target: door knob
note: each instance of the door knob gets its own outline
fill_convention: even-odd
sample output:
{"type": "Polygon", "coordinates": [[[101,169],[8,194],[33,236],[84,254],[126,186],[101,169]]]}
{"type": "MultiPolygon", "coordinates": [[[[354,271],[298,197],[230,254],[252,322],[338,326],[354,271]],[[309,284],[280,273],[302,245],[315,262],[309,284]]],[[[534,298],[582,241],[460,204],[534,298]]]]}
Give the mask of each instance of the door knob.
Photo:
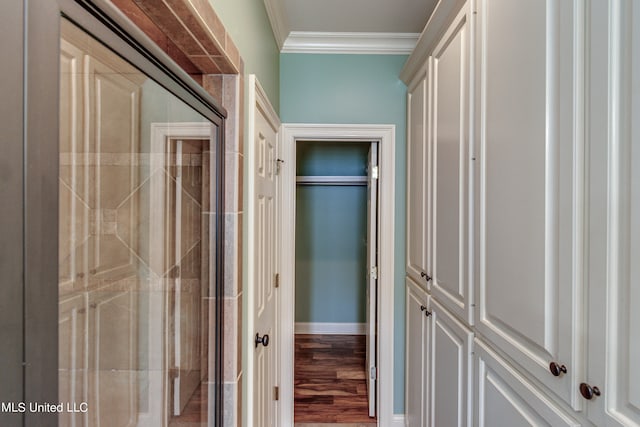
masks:
{"type": "Polygon", "coordinates": [[[261,344],[265,347],[267,347],[269,343],[269,335],[267,334],[261,337],[260,336],[257,332],[256,334],[255,341],[255,347],[257,348],[259,344],[261,344]]]}
{"type": "Polygon", "coordinates": [[[432,280],[431,276],[430,276],[424,272],[421,272],[421,276],[423,279],[424,277],[427,282],[428,282],[432,280]]]}
{"type": "Polygon", "coordinates": [[[551,362],[549,366],[549,369],[552,374],[557,377],[567,373],[567,369],[565,365],[561,365],[556,362],[551,362]]]}
{"type": "Polygon", "coordinates": [[[593,387],[588,384],[584,383],[581,383],[579,388],[582,395],[585,399],[590,400],[595,396],[599,396],[602,394],[601,393],[598,387],[593,387]]]}

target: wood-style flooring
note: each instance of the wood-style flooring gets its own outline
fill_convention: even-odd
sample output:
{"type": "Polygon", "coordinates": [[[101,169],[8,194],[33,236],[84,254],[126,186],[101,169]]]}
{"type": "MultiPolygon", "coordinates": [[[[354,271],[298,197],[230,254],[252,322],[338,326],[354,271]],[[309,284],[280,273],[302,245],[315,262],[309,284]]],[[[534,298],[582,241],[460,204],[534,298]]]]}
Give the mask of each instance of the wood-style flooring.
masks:
{"type": "Polygon", "coordinates": [[[207,411],[208,399],[208,389],[206,384],[200,384],[191,397],[179,417],[171,416],[169,422],[169,427],[203,427],[207,425],[208,415],[207,411]]]}
{"type": "Polygon", "coordinates": [[[348,423],[367,426],[376,424],[376,419],[368,417],[368,400],[365,363],[366,339],[365,335],[308,335],[296,334],[295,339],[294,420],[297,426],[301,423],[348,423]]]}

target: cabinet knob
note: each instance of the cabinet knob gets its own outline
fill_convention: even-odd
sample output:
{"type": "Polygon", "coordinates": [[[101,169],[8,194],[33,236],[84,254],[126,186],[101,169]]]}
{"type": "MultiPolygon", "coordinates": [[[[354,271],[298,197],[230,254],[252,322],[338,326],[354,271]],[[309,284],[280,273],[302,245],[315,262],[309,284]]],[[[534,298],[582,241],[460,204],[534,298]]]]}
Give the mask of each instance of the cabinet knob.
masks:
{"type": "Polygon", "coordinates": [[[584,383],[581,383],[579,388],[582,395],[585,399],[590,400],[595,396],[599,396],[602,394],[601,393],[598,387],[593,386],[593,387],[588,384],[584,383]]]}
{"type": "Polygon", "coordinates": [[[432,315],[432,312],[427,310],[425,312],[425,316],[428,317],[432,315]]]}
{"type": "Polygon", "coordinates": [[[260,337],[260,336],[257,332],[255,339],[255,347],[257,348],[259,344],[261,344],[265,347],[267,347],[269,343],[269,335],[267,334],[263,335],[265,336],[260,337]]]}
{"type": "Polygon", "coordinates": [[[432,277],[425,273],[426,272],[421,272],[421,276],[423,279],[424,277],[427,282],[428,282],[432,280],[432,277]]]}
{"type": "Polygon", "coordinates": [[[567,373],[567,369],[565,365],[561,365],[556,362],[551,362],[549,366],[549,369],[552,374],[553,375],[557,377],[567,373]]]}
{"type": "Polygon", "coordinates": [[[421,305],[420,308],[420,310],[424,312],[426,309],[427,308],[423,305],[421,305]]]}

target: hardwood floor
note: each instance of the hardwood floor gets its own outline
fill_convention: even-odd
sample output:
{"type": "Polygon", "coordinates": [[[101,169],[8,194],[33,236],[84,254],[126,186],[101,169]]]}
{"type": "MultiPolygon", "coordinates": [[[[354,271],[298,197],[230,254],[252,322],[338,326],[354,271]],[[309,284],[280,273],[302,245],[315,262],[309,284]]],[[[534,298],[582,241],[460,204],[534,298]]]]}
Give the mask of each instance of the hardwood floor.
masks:
{"type": "Polygon", "coordinates": [[[299,335],[295,335],[295,361],[294,420],[297,426],[305,426],[299,423],[348,423],[367,426],[376,424],[376,419],[368,417],[368,400],[366,382],[365,356],[366,344],[364,335],[299,335]]]}

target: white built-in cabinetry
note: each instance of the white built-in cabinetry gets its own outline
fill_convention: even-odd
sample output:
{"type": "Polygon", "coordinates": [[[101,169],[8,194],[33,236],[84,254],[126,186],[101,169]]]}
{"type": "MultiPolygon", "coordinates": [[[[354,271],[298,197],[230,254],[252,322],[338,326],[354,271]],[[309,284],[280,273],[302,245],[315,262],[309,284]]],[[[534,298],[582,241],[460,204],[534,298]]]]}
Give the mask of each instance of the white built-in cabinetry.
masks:
{"type": "Polygon", "coordinates": [[[505,0],[440,1],[401,77],[408,84],[406,420],[408,426],[484,426],[489,427],[539,425],[562,426],[640,426],[640,315],[633,309],[640,305],[640,102],[640,28],[640,7],[632,0],[573,1],[505,0]]]}

